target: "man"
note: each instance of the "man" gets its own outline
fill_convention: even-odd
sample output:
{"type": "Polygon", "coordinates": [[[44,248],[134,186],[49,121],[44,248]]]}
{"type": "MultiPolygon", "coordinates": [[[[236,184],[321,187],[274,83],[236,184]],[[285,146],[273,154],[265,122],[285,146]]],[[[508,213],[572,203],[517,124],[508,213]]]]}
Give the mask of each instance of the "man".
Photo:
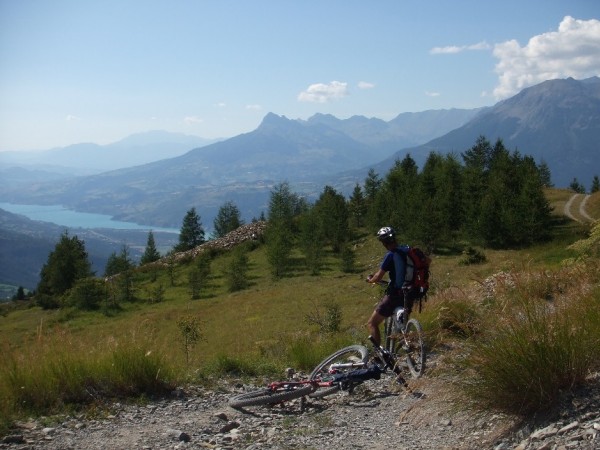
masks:
{"type": "MultiPolygon", "coordinates": [[[[406,272],[406,255],[398,245],[393,228],[389,227],[383,227],[377,232],[377,237],[387,250],[379,269],[375,274],[369,276],[366,281],[370,283],[376,283],[382,280],[385,274],[389,272],[390,281],[384,296],[378,304],[369,319],[367,324],[371,335],[378,346],[381,342],[379,326],[386,318],[391,316],[396,308],[400,306],[405,306],[405,296],[402,288],[404,284],[406,272]]],[[[407,316],[410,311],[410,305],[408,305],[407,312],[407,316]]]]}

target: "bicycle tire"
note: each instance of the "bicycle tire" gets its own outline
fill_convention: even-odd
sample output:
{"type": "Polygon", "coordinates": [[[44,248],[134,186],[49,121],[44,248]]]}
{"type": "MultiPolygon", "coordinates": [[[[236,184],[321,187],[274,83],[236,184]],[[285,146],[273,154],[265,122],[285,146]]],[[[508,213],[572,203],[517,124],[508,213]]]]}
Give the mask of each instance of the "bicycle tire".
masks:
{"type": "Polygon", "coordinates": [[[392,333],[392,322],[391,318],[386,318],[385,325],[385,348],[395,356],[397,360],[404,360],[412,377],[417,378],[421,377],[425,371],[426,361],[426,352],[422,327],[418,320],[414,319],[409,319],[405,328],[404,333],[392,333]]]}
{"type": "Polygon", "coordinates": [[[394,343],[393,332],[392,328],[393,328],[393,317],[386,317],[384,323],[384,343],[383,347],[391,353],[393,353],[394,347],[394,343]]]}
{"type": "Polygon", "coordinates": [[[236,408],[247,406],[257,406],[273,404],[277,404],[286,401],[302,397],[310,393],[314,390],[314,386],[310,384],[300,384],[297,386],[292,387],[294,388],[278,389],[274,390],[269,388],[263,388],[256,390],[239,394],[229,399],[229,406],[236,408]]]}
{"type": "Polygon", "coordinates": [[[409,370],[414,378],[418,378],[422,376],[425,370],[426,362],[426,354],[422,326],[416,319],[410,319],[407,323],[405,330],[404,337],[405,344],[407,348],[406,353],[406,360],[409,370]]]}
{"type": "MultiPolygon", "coordinates": [[[[328,356],[317,365],[308,378],[312,381],[316,381],[325,376],[330,375],[329,370],[329,366],[335,362],[341,363],[352,362],[363,365],[368,361],[369,355],[369,351],[366,346],[358,345],[352,345],[341,349],[328,356]]],[[[313,392],[308,395],[312,398],[321,398],[338,392],[341,389],[339,385],[327,387],[319,387],[313,392]]],[[[357,368],[356,367],[339,370],[338,373],[348,372],[357,368]]]]}

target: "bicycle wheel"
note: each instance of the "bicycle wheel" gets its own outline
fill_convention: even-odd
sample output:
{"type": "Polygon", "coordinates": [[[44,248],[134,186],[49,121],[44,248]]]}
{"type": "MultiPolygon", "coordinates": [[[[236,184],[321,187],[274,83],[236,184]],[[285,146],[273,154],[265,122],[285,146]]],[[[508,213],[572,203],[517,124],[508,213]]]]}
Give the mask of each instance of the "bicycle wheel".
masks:
{"type": "MultiPolygon", "coordinates": [[[[364,366],[368,359],[369,353],[367,347],[360,345],[353,345],[340,349],[323,360],[311,373],[309,379],[312,381],[324,381],[334,373],[337,374],[348,372],[364,366]],[[343,367],[332,368],[332,364],[343,365],[343,367]]],[[[334,386],[320,387],[308,396],[312,398],[320,398],[338,392],[340,388],[339,384],[334,386]]]]}
{"type": "Polygon", "coordinates": [[[383,347],[391,353],[394,353],[394,346],[396,337],[396,333],[394,333],[393,328],[393,317],[386,317],[384,323],[384,343],[383,347]]]}
{"type": "Polygon", "coordinates": [[[297,384],[283,385],[277,389],[264,388],[236,395],[229,399],[229,405],[235,408],[247,406],[255,406],[281,403],[281,402],[294,399],[299,398],[308,394],[314,390],[314,386],[310,384],[299,383],[297,384]]]}
{"type": "Polygon", "coordinates": [[[401,370],[403,365],[405,370],[407,367],[412,377],[419,378],[424,373],[426,355],[422,327],[418,320],[410,318],[403,332],[393,330],[393,318],[385,318],[384,326],[385,338],[385,349],[392,353],[398,362],[404,361],[406,364],[398,364],[401,370]]]}
{"type": "Polygon", "coordinates": [[[407,323],[402,339],[398,341],[406,355],[406,362],[411,373],[414,378],[419,378],[423,374],[425,369],[426,355],[423,332],[421,324],[415,319],[410,319],[407,323]]]}

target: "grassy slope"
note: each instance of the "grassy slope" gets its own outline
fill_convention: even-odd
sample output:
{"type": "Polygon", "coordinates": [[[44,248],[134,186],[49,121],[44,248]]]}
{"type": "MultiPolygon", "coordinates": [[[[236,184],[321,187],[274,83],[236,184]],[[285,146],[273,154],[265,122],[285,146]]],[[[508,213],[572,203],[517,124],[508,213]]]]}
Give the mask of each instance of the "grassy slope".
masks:
{"type": "MultiPolygon", "coordinates": [[[[273,352],[279,343],[293,341],[298,335],[313,333],[316,329],[305,321],[306,315],[329,301],[336,301],[343,310],[342,328],[356,331],[352,333],[357,339],[366,337],[365,322],[380,294],[377,290],[363,282],[365,275],[374,271],[383,253],[379,244],[372,238],[362,238],[356,243],[357,273],[345,274],[338,269],[339,261],[329,255],[326,268],[320,277],[307,275],[299,262],[294,276],[277,281],[271,281],[263,248],[250,252],[250,269],[251,285],[247,290],[228,294],[223,276],[229,255],[219,256],[212,264],[212,276],[209,288],[201,300],[191,300],[187,286],[188,266],[178,266],[176,273],[176,287],[170,287],[166,272],[161,272],[156,282],[151,283],[147,275],[137,282],[137,297],[149,299],[151,290],[160,284],[166,289],[165,301],[153,305],[143,301],[124,305],[125,310],[113,317],[106,317],[100,313],[67,313],[63,311],[44,311],[34,308],[15,311],[0,319],[0,332],[4,342],[18,348],[56,330],[60,330],[85,345],[97,347],[113,342],[136,341],[168,357],[174,365],[183,365],[185,356],[177,323],[181,318],[192,316],[200,318],[205,339],[195,347],[192,362],[199,366],[219,355],[247,355],[273,352]]],[[[434,287],[458,286],[462,288],[482,280],[489,275],[500,270],[523,267],[531,269],[555,265],[572,254],[565,247],[578,238],[583,237],[584,227],[558,218],[557,239],[550,243],[519,251],[485,251],[489,262],[475,266],[462,266],[457,263],[462,255],[435,255],[432,268],[434,287]]],[[[548,195],[557,213],[561,212],[570,191],[550,190],[548,195]]],[[[600,207],[597,193],[589,204],[595,208],[600,207]]],[[[598,209],[589,212],[599,217],[598,209]]]]}

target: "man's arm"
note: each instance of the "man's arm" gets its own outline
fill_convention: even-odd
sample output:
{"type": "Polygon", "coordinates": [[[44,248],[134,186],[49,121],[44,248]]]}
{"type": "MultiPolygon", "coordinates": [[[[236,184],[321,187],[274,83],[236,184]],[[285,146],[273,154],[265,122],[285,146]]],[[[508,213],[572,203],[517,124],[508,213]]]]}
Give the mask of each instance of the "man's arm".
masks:
{"type": "Polygon", "coordinates": [[[385,275],[386,271],[380,268],[376,273],[367,277],[366,281],[370,283],[376,283],[382,280],[385,275]]]}

